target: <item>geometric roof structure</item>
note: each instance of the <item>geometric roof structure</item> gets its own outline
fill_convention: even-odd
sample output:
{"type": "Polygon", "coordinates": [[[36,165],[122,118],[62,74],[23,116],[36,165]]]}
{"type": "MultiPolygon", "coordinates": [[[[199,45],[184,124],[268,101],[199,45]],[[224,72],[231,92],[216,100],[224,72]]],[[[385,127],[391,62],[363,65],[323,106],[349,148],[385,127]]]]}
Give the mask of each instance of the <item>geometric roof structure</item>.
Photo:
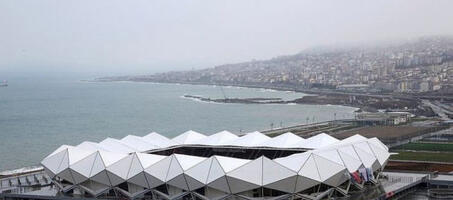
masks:
{"type": "Polygon", "coordinates": [[[257,131],[253,132],[251,132],[244,135],[245,136],[240,137],[237,139],[230,142],[229,145],[236,146],[243,146],[247,147],[252,146],[260,146],[260,144],[264,143],[269,140],[271,139],[271,138],[257,131]]]}
{"type": "Polygon", "coordinates": [[[263,143],[259,144],[262,146],[269,147],[279,147],[283,148],[288,147],[286,148],[296,147],[296,144],[300,142],[305,141],[305,139],[290,132],[288,132],[272,138],[263,143]]]}
{"type": "Polygon", "coordinates": [[[129,145],[124,143],[119,140],[112,138],[107,138],[105,139],[99,143],[100,147],[106,149],[111,152],[126,153],[130,153],[139,151],[135,146],[129,145]]]}
{"type": "Polygon", "coordinates": [[[115,190],[129,198],[136,198],[151,193],[161,199],[179,199],[186,195],[194,195],[203,199],[220,199],[233,196],[252,199],[253,193],[257,189],[274,191],[268,194],[283,195],[300,195],[321,184],[339,191],[345,192],[339,188],[350,181],[350,174],[364,168],[373,173],[369,179],[373,182],[373,175],[383,170],[389,158],[388,148],[377,138],[368,139],[359,135],[352,136],[343,140],[338,140],[326,134],[321,134],[305,139],[291,133],[287,133],[272,138],[259,132],[253,132],[240,136],[224,131],[208,136],[192,131],[188,131],[170,140],[154,132],[142,137],[129,135],[120,140],[108,138],[99,143],[91,142],[83,142],[76,146],[63,145],[43,159],[41,163],[47,173],[64,192],[71,191],[76,188],[94,197],[107,194],[109,190],[115,190]],[[181,154],[177,151],[167,155],[152,154],[160,149],[164,150],[173,147],[189,147],[196,146],[200,148],[229,147],[239,149],[239,151],[260,148],[252,153],[264,150],[280,150],[303,149],[303,151],[295,151],[289,156],[272,158],[261,156],[248,159],[217,155],[199,156],[181,154]]]}
{"type": "Polygon", "coordinates": [[[85,141],[76,146],[78,147],[86,149],[99,150],[107,151],[109,150],[102,147],[102,146],[97,143],[88,141],[85,141]]]}
{"type": "Polygon", "coordinates": [[[367,139],[367,138],[358,134],[354,134],[356,135],[353,135],[342,140],[341,139],[341,143],[348,143],[362,141],[367,139]]]}
{"type": "Polygon", "coordinates": [[[153,149],[159,148],[160,146],[156,144],[150,143],[145,140],[144,141],[142,137],[131,135],[129,135],[119,140],[123,143],[129,146],[133,146],[133,147],[141,152],[153,149]]]}
{"type": "Polygon", "coordinates": [[[313,149],[325,147],[333,144],[339,142],[339,140],[331,136],[324,133],[320,133],[320,134],[314,136],[302,141],[298,142],[295,146],[303,148],[306,148],[313,149]]]}
{"type": "Polygon", "coordinates": [[[172,139],[172,141],[173,141],[180,144],[193,144],[198,140],[208,137],[200,133],[190,130],[189,130],[178,136],[172,139]]]}
{"type": "Polygon", "coordinates": [[[155,132],[152,132],[142,137],[142,139],[146,142],[156,145],[163,148],[171,146],[174,146],[180,144],[176,142],[167,138],[167,137],[161,135],[155,132]]]}
{"type": "Polygon", "coordinates": [[[226,145],[230,142],[239,138],[239,136],[227,131],[222,131],[217,133],[216,133],[207,137],[196,141],[197,144],[206,145],[226,145]]]}

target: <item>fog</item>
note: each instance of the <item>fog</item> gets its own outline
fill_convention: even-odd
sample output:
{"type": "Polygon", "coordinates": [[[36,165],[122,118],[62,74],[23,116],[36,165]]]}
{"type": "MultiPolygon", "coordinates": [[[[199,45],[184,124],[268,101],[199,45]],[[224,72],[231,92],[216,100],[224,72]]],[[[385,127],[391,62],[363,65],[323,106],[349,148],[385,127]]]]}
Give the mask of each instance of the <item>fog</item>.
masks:
{"type": "Polygon", "coordinates": [[[51,74],[67,72],[101,75],[136,74],[151,73],[172,70],[184,70],[211,67],[215,65],[245,61],[253,59],[266,59],[281,55],[296,53],[313,46],[355,44],[412,38],[420,36],[453,34],[453,26],[451,25],[453,1],[447,0],[415,0],[359,1],[281,0],[222,0],[196,1],[168,0],[155,1],[149,0],[122,1],[118,0],[42,0],[38,1],[22,0],[1,0],[0,5],[0,73],[31,73],[38,72],[51,74]]]}

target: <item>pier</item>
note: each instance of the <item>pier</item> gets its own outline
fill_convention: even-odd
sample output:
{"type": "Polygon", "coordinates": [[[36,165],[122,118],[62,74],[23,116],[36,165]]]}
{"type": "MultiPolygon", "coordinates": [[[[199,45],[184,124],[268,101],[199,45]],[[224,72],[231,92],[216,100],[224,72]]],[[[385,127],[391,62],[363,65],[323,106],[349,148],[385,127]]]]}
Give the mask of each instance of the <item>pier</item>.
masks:
{"type": "Polygon", "coordinates": [[[382,174],[384,178],[381,181],[381,185],[385,193],[376,198],[375,200],[379,200],[390,199],[388,200],[399,199],[405,197],[412,194],[416,195],[420,195],[424,198],[452,199],[453,197],[453,174],[440,174],[436,172],[432,173],[427,173],[419,172],[421,173],[411,172],[385,172],[382,174]]]}
{"type": "Polygon", "coordinates": [[[386,178],[381,181],[381,184],[385,192],[385,193],[375,200],[386,199],[397,199],[417,190],[419,185],[427,182],[430,178],[430,174],[416,173],[389,172],[384,172],[383,175],[386,178]]]}

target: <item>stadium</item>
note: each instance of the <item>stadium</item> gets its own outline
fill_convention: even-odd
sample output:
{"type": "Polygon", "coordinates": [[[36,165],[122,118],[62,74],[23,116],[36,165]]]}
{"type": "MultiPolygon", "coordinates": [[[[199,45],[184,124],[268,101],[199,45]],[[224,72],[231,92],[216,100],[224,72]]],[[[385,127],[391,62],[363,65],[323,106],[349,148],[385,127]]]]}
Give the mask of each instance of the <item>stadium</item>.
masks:
{"type": "Polygon", "coordinates": [[[317,199],[333,197],[348,197],[352,191],[361,191],[368,185],[378,184],[378,179],[389,158],[388,148],[376,138],[367,138],[357,135],[341,140],[323,133],[305,139],[291,133],[286,133],[272,138],[259,132],[253,132],[240,136],[224,131],[209,136],[193,131],[188,131],[171,139],[154,132],[142,137],[129,135],[121,139],[108,138],[98,143],[86,141],[76,146],[63,145],[42,160],[41,164],[54,183],[64,195],[75,197],[98,198],[157,199],[317,199]]]}

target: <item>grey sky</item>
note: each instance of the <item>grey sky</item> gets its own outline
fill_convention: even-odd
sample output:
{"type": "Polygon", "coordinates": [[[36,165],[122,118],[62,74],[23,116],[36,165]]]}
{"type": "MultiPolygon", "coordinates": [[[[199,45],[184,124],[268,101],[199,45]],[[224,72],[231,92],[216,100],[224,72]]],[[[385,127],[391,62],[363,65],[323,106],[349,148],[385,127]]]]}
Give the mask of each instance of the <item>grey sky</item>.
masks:
{"type": "Polygon", "coordinates": [[[259,59],[265,59],[280,55],[296,53],[310,46],[350,43],[441,34],[446,35],[453,34],[452,17],[453,0],[404,0],[372,1],[360,0],[356,1],[290,0],[224,0],[187,1],[179,0],[136,0],[132,1],[112,0],[0,0],[0,71],[18,71],[22,70],[39,71],[69,71],[111,74],[126,74],[149,73],[159,71],[210,67],[214,65],[259,59]]]}

